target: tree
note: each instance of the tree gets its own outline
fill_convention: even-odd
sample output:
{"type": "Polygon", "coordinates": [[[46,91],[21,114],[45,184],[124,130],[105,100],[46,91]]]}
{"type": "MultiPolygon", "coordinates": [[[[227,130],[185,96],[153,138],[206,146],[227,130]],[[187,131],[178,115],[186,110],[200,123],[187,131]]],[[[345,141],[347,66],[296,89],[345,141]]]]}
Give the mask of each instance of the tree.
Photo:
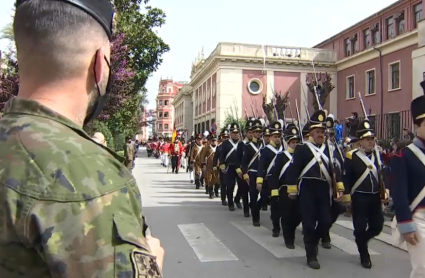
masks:
{"type": "Polygon", "coordinates": [[[14,41],[14,36],[13,27],[12,23],[9,23],[2,28],[0,32],[1,33],[0,38],[1,39],[6,39],[12,42],[14,41]]]}
{"type": "Polygon", "coordinates": [[[313,96],[313,106],[316,112],[317,111],[319,110],[319,106],[317,102],[316,93],[316,89],[321,106],[324,106],[329,95],[333,90],[335,87],[332,83],[332,77],[327,73],[324,74],[323,82],[322,79],[322,75],[320,72],[318,79],[312,78],[311,80],[307,75],[306,78],[306,83],[309,90],[312,94],[313,96]]]}
{"type": "Polygon", "coordinates": [[[274,97],[272,98],[270,103],[267,103],[266,96],[263,96],[263,100],[262,107],[264,112],[267,117],[268,122],[271,123],[275,122],[279,119],[284,119],[285,117],[285,109],[287,108],[289,100],[289,92],[286,92],[283,96],[281,92],[277,93],[278,92],[274,92],[274,97]]]}
{"type": "Polygon", "coordinates": [[[4,54],[5,58],[2,57],[1,65],[2,67],[0,74],[0,112],[3,111],[5,103],[11,98],[18,94],[19,85],[18,66],[17,62],[14,58],[14,54],[12,49],[4,54]]]}
{"type": "Polygon", "coordinates": [[[136,91],[142,91],[149,76],[157,70],[162,61],[162,55],[170,50],[169,46],[158,36],[155,29],[160,28],[165,22],[165,13],[160,9],[148,6],[149,0],[115,0],[114,3],[118,13],[117,22],[117,27],[119,31],[125,34],[124,44],[128,46],[128,50],[126,54],[131,67],[135,71],[134,82],[136,91]],[[141,6],[144,6],[144,12],[141,11],[141,6]]]}

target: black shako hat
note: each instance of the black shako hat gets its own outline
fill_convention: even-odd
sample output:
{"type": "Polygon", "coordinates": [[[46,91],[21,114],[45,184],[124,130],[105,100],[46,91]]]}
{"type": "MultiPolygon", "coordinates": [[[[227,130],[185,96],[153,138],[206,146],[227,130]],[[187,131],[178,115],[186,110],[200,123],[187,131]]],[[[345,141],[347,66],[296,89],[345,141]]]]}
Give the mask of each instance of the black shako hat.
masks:
{"type": "MultiPolygon", "coordinates": [[[[413,121],[417,126],[421,120],[425,118],[425,95],[424,95],[423,95],[414,99],[411,103],[411,112],[413,120],[413,121]]],[[[425,85],[425,81],[422,81],[420,84],[425,94],[425,85]]]]}
{"type": "Polygon", "coordinates": [[[239,124],[237,123],[232,123],[229,128],[229,132],[234,133],[238,133],[239,131],[239,124]]]}
{"type": "Polygon", "coordinates": [[[255,119],[253,122],[252,131],[262,131],[262,123],[259,119],[255,119]]]}
{"type": "Polygon", "coordinates": [[[326,111],[322,110],[317,110],[319,111],[315,111],[310,117],[310,130],[312,130],[316,128],[321,128],[326,129],[326,121],[327,115],[326,111]]]}
{"type": "Polygon", "coordinates": [[[327,116],[326,121],[326,126],[328,133],[334,134],[335,132],[334,127],[335,125],[334,116],[331,114],[327,116]]]}
{"type": "Polygon", "coordinates": [[[357,131],[356,132],[356,136],[360,139],[362,139],[368,137],[375,137],[374,131],[371,127],[370,121],[367,119],[362,120],[364,121],[359,122],[357,131]]]}
{"type": "MultiPolygon", "coordinates": [[[[56,0],[58,1],[67,3],[76,7],[82,10],[91,16],[102,26],[106,33],[109,39],[111,40],[113,34],[114,20],[115,15],[113,6],[110,0],[56,0]]],[[[30,0],[16,0],[16,8],[18,9],[20,5],[30,0]]]]}
{"type": "Polygon", "coordinates": [[[299,136],[299,131],[295,124],[291,123],[289,124],[288,124],[285,130],[284,135],[285,141],[289,142],[290,141],[294,139],[300,139],[299,136]]]}
{"type": "Polygon", "coordinates": [[[252,131],[252,130],[254,123],[254,119],[248,119],[245,126],[245,130],[248,131],[252,131]]]}
{"type": "Polygon", "coordinates": [[[220,136],[223,137],[229,137],[229,133],[227,129],[222,129],[220,133],[220,136]]]}
{"type": "Polygon", "coordinates": [[[269,126],[270,131],[270,135],[277,134],[282,134],[282,124],[278,121],[274,122],[269,126]]]}
{"type": "Polygon", "coordinates": [[[308,121],[304,126],[302,130],[302,133],[304,137],[309,136],[310,124],[308,121]]]}

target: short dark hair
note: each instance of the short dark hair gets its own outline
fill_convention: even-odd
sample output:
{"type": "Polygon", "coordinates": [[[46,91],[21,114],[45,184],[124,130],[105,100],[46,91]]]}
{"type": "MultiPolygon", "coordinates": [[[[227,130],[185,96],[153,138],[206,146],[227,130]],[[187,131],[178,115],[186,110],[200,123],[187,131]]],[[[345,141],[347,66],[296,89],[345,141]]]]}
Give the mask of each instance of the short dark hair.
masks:
{"type": "Polygon", "coordinates": [[[35,66],[43,74],[55,79],[63,79],[81,74],[83,64],[83,59],[87,59],[87,55],[96,51],[100,46],[108,40],[107,34],[98,22],[87,13],[73,5],[62,1],[30,0],[23,3],[16,9],[13,27],[18,56],[20,71],[24,73],[28,69],[35,66]]]}

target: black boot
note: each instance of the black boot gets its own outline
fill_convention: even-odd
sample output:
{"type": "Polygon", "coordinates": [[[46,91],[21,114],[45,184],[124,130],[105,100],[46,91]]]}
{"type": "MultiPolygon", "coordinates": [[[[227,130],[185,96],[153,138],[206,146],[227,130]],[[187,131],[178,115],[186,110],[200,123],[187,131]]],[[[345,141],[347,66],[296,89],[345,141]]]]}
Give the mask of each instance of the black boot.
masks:
{"type": "Polygon", "coordinates": [[[277,227],[274,226],[272,230],[272,236],[275,237],[279,237],[280,233],[280,229],[281,228],[277,227]]]}
{"type": "Polygon", "coordinates": [[[209,194],[210,191],[209,190],[208,186],[205,186],[205,194],[209,194]]]}
{"type": "Polygon", "coordinates": [[[258,227],[260,226],[260,221],[259,216],[255,216],[255,218],[253,215],[252,219],[253,223],[253,226],[258,227]]]}
{"type": "Polygon", "coordinates": [[[307,264],[310,268],[315,269],[320,269],[320,265],[317,259],[318,250],[317,245],[306,245],[305,247],[307,260],[307,264]]]}
{"type": "Polygon", "coordinates": [[[222,199],[221,201],[223,206],[227,206],[228,204],[226,200],[227,199],[222,199]]]}
{"type": "Polygon", "coordinates": [[[213,188],[210,188],[209,191],[209,197],[210,199],[214,199],[214,193],[213,188]]]}
{"type": "Polygon", "coordinates": [[[214,187],[214,191],[215,197],[219,197],[219,191],[220,185],[218,184],[217,183],[214,187]]]}
{"type": "Polygon", "coordinates": [[[366,269],[370,269],[372,266],[371,259],[370,261],[370,256],[368,250],[367,242],[365,241],[356,239],[356,242],[360,256],[360,260],[362,267],[366,269]]]}
{"type": "Polygon", "coordinates": [[[195,180],[196,189],[199,189],[200,187],[200,181],[199,180],[195,180]]]}

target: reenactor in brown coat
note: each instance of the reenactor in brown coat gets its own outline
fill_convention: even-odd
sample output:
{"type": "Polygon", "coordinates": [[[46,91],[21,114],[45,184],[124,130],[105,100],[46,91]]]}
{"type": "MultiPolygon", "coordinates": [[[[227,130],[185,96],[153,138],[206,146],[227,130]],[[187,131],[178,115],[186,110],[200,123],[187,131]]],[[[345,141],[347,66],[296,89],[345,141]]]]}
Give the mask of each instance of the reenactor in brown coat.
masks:
{"type": "Polygon", "coordinates": [[[202,142],[202,138],[201,134],[197,134],[195,137],[195,143],[192,148],[191,150],[190,157],[190,162],[195,175],[195,181],[196,189],[199,189],[201,185],[200,178],[201,178],[202,166],[202,162],[200,158],[200,156],[201,152],[204,147],[203,143],[202,142]]]}
{"type": "Polygon", "coordinates": [[[214,156],[216,152],[217,144],[217,139],[216,135],[211,133],[208,137],[208,142],[202,150],[200,155],[200,159],[203,163],[203,172],[205,175],[206,190],[206,194],[209,194],[209,198],[212,199],[214,198],[214,194],[217,198],[219,196],[218,192],[219,186],[219,182],[218,171],[217,167],[214,167],[214,156]]]}

